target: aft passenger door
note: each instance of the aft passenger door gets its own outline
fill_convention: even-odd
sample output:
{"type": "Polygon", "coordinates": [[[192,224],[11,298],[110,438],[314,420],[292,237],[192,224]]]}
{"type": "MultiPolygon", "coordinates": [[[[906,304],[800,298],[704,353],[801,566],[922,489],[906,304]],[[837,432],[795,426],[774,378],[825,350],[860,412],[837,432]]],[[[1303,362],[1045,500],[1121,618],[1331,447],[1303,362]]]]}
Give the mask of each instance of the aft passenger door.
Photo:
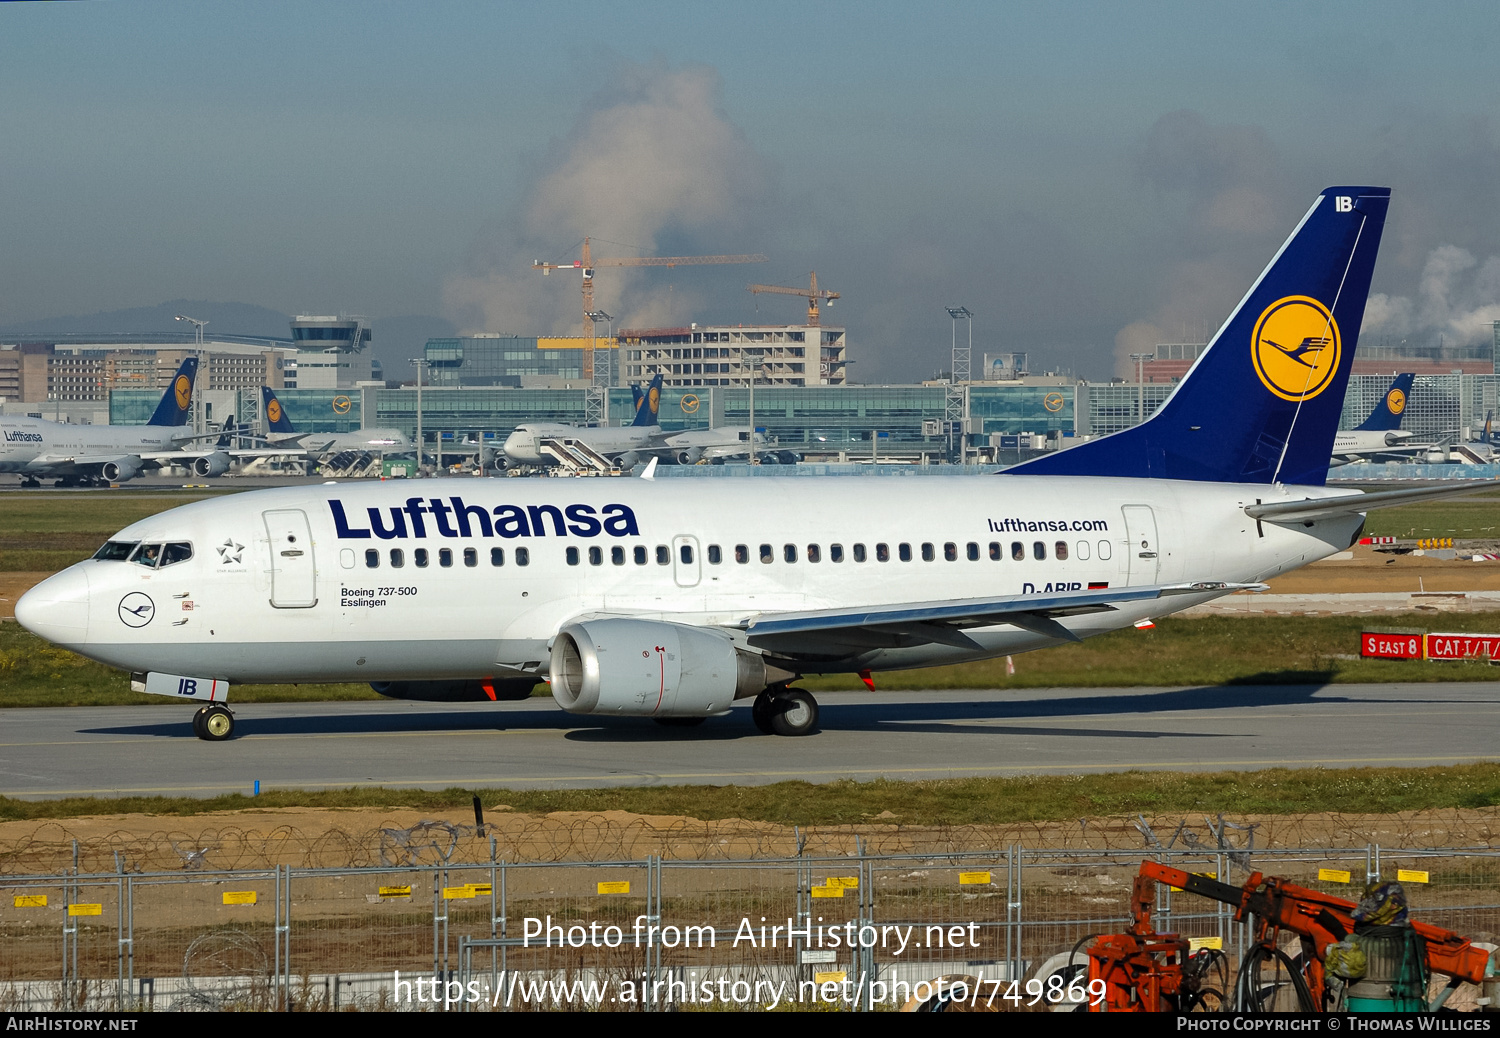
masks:
{"type": "Polygon", "coordinates": [[[307,517],[303,510],[276,510],[263,513],[269,541],[271,572],[271,605],[277,608],[309,608],[317,605],[316,568],[313,542],[307,517]]]}
{"type": "Polygon", "coordinates": [[[1159,569],[1159,551],[1157,529],[1152,508],[1144,505],[1127,505],[1122,508],[1126,528],[1128,585],[1135,586],[1153,585],[1157,582],[1159,569]]]}
{"type": "Polygon", "coordinates": [[[674,537],[672,546],[674,567],[674,579],[677,586],[683,588],[697,587],[701,579],[701,561],[699,557],[699,546],[696,538],[684,535],[674,537]]]}

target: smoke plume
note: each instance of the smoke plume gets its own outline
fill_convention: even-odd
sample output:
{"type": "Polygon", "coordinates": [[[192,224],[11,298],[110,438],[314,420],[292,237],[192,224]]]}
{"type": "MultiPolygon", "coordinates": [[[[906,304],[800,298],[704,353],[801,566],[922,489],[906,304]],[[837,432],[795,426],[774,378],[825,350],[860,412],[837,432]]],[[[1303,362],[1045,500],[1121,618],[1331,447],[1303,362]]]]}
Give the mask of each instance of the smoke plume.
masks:
{"type": "MultiPolygon", "coordinates": [[[[530,267],[534,257],[561,263],[577,259],[580,239],[591,236],[594,257],[653,255],[668,236],[677,245],[698,242],[693,251],[736,252],[751,250],[731,246],[768,190],[769,168],[720,107],[720,81],[714,70],[701,66],[672,71],[663,66],[623,65],[580,115],[572,129],[539,164],[538,173],[505,224],[482,240],[466,272],[448,279],[444,292],[446,312],[464,329],[514,334],[577,334],[581,330],[579,273],[564,269],[545,278],[530,267]]],[[[615,329],[682,322],[697,302],[663,271],[649,275],[632,268],[600,267],[594,284],[595,306],[615,315],[615,329]]]]}
{"type": "Polygon", "coordinates": [[[1419,279],[1416,298],[1375,293],[1369,297],[1364,317],[1363,336],[1368,342],[1372,337],[1435,340],[1440,336],[1454,345],[1470,345],[1491,339],[1495,322],[1500,320],[1500,256],[1492,256],[1481,265],[1469,251],[1447,243],[1430,251],[1419,279]]]}

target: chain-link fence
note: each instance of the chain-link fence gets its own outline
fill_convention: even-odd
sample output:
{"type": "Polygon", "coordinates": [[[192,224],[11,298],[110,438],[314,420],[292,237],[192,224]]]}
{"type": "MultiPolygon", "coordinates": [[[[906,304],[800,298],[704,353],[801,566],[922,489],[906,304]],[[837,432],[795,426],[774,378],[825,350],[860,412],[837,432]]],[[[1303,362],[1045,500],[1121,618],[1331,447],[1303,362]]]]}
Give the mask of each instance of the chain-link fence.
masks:
{"type": "MultiPolygon", "coordinates": [[[[894,1008],[939,976],[964,975],[1002,983],[1064,970],[1090,936],[1123,931],[1131,924],[1131,890],[1143,856],[1238,886],[1254,871],[1354,900],[1372,878],[1403,880],[1418,918],[1478,940],[1493,940],[1500,927],[1500,851],[1478,848],[1256,848],[1255,832],[1218,830],[1218,846],[1184,846],[1179,834],[1159,835],[1141,822],[1147,850],[1009,846],[997,850],[871,854],[859,839],[845,853],[718,861],[668,861],[654,854],[635,860],[554,862],[447,861],[445,848],[389,855],[390,864],[340,868],[213,870],[188,866],[173,872],[64,873],[0,877],[0,1010],[221,1010],[225,1009],[523,1011],[569,1009],[659,1010],[799,1006],[846,1010],[894,1008]]],[[[1236,957],[1250,946],[1249,924],[1236,922],[1229,906],[1159,885],[1153,924],[1236,957]]]]}

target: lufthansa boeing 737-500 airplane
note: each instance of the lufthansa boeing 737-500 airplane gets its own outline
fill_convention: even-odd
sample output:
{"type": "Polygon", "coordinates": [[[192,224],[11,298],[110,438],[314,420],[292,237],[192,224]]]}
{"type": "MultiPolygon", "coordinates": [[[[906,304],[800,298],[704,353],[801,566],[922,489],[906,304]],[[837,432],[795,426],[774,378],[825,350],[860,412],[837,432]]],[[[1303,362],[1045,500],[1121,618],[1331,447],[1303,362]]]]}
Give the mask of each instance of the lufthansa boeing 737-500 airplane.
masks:
{"type": "Polygon", "coordinates": [[[1321,194],[1170,398],[1142,425],[984,477],[901,479],[616,479],[374,482],[273,489],[188,505],[127,526],[87,560],[38,584],[16,606],[21,624],[54,643],[132,673],[137,689],[196,702],[195,729],[203,739],[227,739],[235,723],[223,700],[235,682],[368,682],[390,695],[418,698],[519,698],[546,676],[558,705],[571,713],[650,717],[666,724],[694,724],[748,698],[761,731],[800,736],[817,728],[817,703],[794,683],[803,675],[929,666],[1029,651],[1120,629],[1234,592],[1345,549],[1356,540],[1368,509],[1474,488],[1417,489],[1369,494],[1326,488],[1326,474],[1390,196],[1385,188],[1334,187],[1321,194]]]}

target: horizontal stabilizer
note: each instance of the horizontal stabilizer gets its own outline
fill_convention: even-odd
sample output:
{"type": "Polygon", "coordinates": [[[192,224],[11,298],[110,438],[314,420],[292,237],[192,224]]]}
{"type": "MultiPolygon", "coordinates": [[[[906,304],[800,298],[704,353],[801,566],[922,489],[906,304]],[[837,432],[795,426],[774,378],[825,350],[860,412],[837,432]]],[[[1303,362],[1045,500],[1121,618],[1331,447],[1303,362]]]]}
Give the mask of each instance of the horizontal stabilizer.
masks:
{"type": "Polygon", "coordinates": [[[1373,510],[1439,498],[1476,493],[1500,488],[1500,479],[1462,483],[1458,485],[1419,488],[1371,493],[1358,493],[1340,497],[1247,505],[1244,511],[1253,519],[1279,523],[1311,521],[1326,518],[1364,513],[1373,510]]]}

